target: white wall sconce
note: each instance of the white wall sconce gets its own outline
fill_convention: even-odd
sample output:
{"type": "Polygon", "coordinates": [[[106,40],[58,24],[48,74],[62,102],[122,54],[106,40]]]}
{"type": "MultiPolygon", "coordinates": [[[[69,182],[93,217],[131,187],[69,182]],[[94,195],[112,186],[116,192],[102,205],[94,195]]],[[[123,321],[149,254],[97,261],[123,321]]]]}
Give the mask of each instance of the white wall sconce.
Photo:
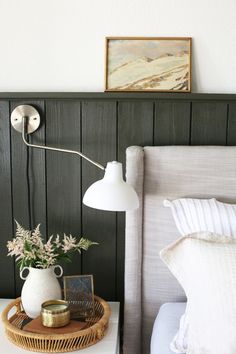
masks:
{"type": "Polygon", "coordinates": [[[45,146],[41,145],[31,144],[27,141],[27,134],[30,134],[37,130],[40,125],[40,116],[37,110],[33,106],[27,105],[20,105],[14,109],[11,115],[11,123],[14,129],[21,133],[23,141],[28,147],[34,148],[74,154],[83,158],[97,167],[105,171],[104,177],[90,186],[85,193],[83,199],[84,204],[90,207],[103,210],[116,211],[126,211],[138,208],[139,204],[138,197],[132,186],[127,183],[123,180],[122,168],[122,164],[116,161],[108,162],[106,168],[105,167],[89,158],[81,152],[77,151],[45,146]]]}

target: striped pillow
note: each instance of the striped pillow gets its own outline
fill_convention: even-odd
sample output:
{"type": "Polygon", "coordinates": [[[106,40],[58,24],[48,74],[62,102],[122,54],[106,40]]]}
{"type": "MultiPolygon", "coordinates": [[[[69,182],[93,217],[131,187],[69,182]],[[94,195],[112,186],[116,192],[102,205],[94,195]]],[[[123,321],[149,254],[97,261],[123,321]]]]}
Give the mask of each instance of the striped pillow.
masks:
{"type": "Polygon", "coordinates": [[[188,235],[197,232],[206,231],[236,238],[236,205],[219,202],[215,198],[209,199],[201,199],[181,198],[172,201],[164,200],[164,206],[170,207],[177,227],[182,236],[188,235]]]}

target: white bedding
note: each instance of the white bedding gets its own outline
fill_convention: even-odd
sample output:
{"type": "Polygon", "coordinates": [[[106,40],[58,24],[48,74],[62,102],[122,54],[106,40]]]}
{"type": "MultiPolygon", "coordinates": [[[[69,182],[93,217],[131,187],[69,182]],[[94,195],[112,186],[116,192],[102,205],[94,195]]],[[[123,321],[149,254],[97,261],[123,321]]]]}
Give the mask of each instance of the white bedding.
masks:
{"type": "Polygon", "coordinates": [[[185,311],[186,303],[164,303],[161,307],[155,321],[153,328],[151,340],[151,354],[173,354],[173,351],[170,350],[170,344],[179,328],[179,324],[180,318],[185,311]]]}

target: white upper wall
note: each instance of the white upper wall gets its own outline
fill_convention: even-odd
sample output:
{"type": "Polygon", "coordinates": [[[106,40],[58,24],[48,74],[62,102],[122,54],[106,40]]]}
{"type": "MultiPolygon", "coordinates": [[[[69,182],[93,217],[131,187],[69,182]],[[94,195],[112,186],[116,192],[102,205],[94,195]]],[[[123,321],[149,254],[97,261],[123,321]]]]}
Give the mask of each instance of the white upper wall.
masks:
{"type": "Polygon", "coordinates": [[[236,93],[236,0],[63,0],[0,0],[0,91],[104,91],[104,37],[110,36],[193,36],[193,92],[205,92],[236,93]]]}

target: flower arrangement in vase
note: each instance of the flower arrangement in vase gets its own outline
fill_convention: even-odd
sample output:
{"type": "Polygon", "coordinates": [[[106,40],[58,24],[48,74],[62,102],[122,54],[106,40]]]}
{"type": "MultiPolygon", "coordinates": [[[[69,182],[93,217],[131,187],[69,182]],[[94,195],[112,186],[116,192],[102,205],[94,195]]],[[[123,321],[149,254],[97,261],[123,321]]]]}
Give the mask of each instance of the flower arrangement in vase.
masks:
{"type": "Polygon", "coordinates": [[[53,299],[61,299],[61,289],[57,278],[61,277],[63,273],[62,267],[58,263],[65,261],[70,263],[72,254],[76,252],[81,253],[81,249],[87,251],[90,246],[97,244],[97,243],[81,237],[79,241],[71,235],[67,236],[65,233],[62,238],[58,234],[55,238],[53,235],[44,243],[40,229],[40,224],[32,231],[24,229],[16,220],[16,234],[12,241],[7,241],[8,256],[15,256],[15,260],[20,270],[20,277],[24,280],[26,280],[23,286],[21,294],[21,299],[24,310],[29,317],[34,318],[40,314],[41,304],[45,301],[53,299]],[[28,276],[24,277],[23,273],[25,270],[29,271],[28,276]],[[55,269],[59,267],[60,273],[56,275],[55,269]]]}

